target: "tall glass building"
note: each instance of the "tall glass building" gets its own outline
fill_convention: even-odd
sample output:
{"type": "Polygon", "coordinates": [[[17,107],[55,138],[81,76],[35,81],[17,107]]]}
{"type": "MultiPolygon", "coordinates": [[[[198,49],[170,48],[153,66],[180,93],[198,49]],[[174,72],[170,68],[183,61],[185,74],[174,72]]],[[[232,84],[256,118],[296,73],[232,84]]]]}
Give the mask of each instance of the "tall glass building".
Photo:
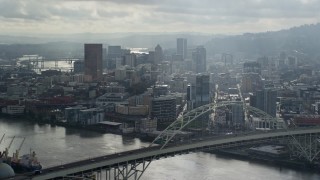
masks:
{"type": "Polygon", "coordinates": [[[196,93],[195,107],[197,107],[210,103],[210,76],[205,74],[200,74],[196,76],[196,89],[195,93],[196,93]]]}

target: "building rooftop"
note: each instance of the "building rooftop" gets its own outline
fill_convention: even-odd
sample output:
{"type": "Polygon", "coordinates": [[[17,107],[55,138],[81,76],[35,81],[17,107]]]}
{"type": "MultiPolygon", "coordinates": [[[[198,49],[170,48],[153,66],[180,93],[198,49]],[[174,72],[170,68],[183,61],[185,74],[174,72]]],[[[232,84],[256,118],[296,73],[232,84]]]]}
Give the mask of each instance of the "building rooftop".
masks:
{"type": "Polygon", "coordinates": [[[80,110],[83,112],[91,112],[100,111],[104,111],[102,109],[96,108],[92,108],[88,109],[80,110]]]}
{"type": "Polygon", "coordinates": [[[122,123],[113,122],[109,121],[104,121],[100,122],[97,124],[101,124],[113,126],[118,126],[122,124],[122,123]]]}

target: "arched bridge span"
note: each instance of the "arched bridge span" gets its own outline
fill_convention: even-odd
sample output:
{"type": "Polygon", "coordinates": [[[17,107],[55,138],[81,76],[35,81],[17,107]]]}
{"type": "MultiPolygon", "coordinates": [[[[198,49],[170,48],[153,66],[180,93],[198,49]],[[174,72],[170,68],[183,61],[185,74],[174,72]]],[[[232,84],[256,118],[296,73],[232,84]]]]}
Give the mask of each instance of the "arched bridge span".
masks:
{"type": "Polygon", "coordinates": [[[316,127],[314,128],[300,128],[289,131],[285,130],[276,130],[265,132],[255,132],[244,134],[213,137],[209,137],[206,139],[199,139],[195,141],[183,142],[176,144],[167,144],[167,146],[161,149],[159,146],[155,146],[129,151],[94,158],[54,167],[46,169],[44,169],[42,174],[30,177],[30,179],[40,180],[71,176],[78,176],[90,172],[98,172],[98,178],[103,175],[105,179],[139,179],[153,160],[156,160],[182,154],[206,150],[212,150],[251,144],[275,141],[286,141],[301,144],[296,147],[299,156],[312,161],[317,158],[320,151],[320,145],[319,141],[320,133],[320,127],[316,127]],[[305,144],[299,142],[299,140],[305,142],[305,144]]]}

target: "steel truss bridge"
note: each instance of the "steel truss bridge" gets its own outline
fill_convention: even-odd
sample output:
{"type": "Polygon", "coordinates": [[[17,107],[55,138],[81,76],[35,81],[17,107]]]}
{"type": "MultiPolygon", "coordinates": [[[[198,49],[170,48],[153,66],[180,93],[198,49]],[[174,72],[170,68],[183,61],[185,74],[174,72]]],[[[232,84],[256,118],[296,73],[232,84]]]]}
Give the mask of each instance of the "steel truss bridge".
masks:
{"type": "Polygon", "coordinates": [[[117,180],[140,179],[152,161],[164,158],[201,151],[220,150],[218,149],[229,148],[239,146],[249,145],[272,142],[276,142],[285,144],[289,147],[291,155],[310,163],[317,159],[320,152],[320,127],[288,129],[284,128],[280,129],[279,124],[283,128],[283,123],[258,109],[246,106],[247,110],[260,117],[270,124],[270,127],[274,130],[266,131],[255,131],[239,134],[235,134],[216,136],[208,136],[195,139],[189,139],[182,141],[171,143],[177,133],[181,131],[204,114],[212,112],[215,108],[230,105],[241,105],[237,102],[226,102],[228,103],[209,104],[195,109],[186,113],[180,117],[163,131],[154,141],[149,147],[93,158],[49,168],[43,170],[42,174],[28,176],[24,175],[15,177],[14,179],[32,179],[36,180],[53,179],[72,179],[75,177],[85,179],[90,179],[90,175],[94,174],[97,179],[112,179],[117,180]],[[156,145],[155,142],[162,142],[162,145],[156,145]]]}

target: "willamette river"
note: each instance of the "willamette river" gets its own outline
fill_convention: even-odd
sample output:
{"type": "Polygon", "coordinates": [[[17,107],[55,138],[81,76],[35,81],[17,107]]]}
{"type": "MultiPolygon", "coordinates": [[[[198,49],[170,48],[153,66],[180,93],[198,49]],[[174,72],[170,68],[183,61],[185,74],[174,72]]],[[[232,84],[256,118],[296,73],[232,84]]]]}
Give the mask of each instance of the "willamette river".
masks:
{"type": "MultiPolygon", "coordinates": [[[[109,154],[139,148],[149,144],[136,138],[123,137],[119,135],[95,133],[90,131],[73,129],[48,125],[40,125],[29,122],[18,121],[11,119],[0,118],[0,139],[5,132],[5,139],[0,145],[0,151],[8,146],[13,136],[16,137],[10,149],[10,154],[19,147],[23,137],[27,137],[22,147],[21,154],[29,152],[30,148],[36,152],[39,159],[44,167],[47,167],[60,164],[101,155],[109,154]]],[[[229,158],[206,153],[194,153],[160,160],[152,162],[143,176],[143,180],[240,180],[320,180],[320,174],[296,170],[253,162],[229,158]]]]}

